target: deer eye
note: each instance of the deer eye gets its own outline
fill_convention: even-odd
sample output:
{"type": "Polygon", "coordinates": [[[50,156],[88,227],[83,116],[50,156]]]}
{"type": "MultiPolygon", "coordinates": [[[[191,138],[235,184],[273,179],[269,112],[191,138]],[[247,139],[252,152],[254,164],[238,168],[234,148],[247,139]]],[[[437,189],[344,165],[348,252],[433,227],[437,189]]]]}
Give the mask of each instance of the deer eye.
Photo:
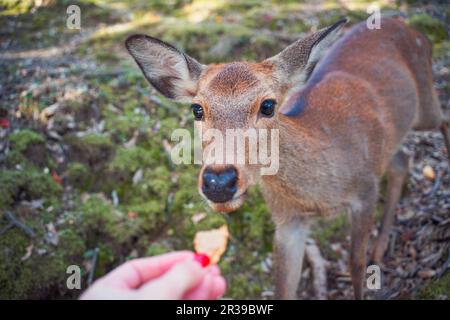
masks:
{"type": "Polygon", "coordinates": [[[191,106],[194,116],[195,120],[197,120],[198,121],[203,119],[203,107],[198,104],[192,104],[191,106]]]}
{"type": "Polygon", "coordinates": [[[275,108],[276,102],[275,100],[271,99],[267,99],[262,102],[260,108],[260,113],[264,115],[269,117],[273,116],[275,108]]]}

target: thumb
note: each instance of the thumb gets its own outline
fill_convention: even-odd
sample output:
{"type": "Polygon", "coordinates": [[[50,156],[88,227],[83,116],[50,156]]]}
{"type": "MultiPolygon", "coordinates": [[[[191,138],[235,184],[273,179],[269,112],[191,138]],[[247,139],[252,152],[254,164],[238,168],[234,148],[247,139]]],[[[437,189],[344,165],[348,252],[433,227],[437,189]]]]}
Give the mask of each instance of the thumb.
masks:
{"type": "Polygon", "coordinates": [[[162,276],[142,286],[137,290],[138,298],[143,299],[151,299],[172,300],[181,299],[186,293],[200,284],[207,273],[197,262],[188,259],[187,261],[177,264],[162,276]]]}

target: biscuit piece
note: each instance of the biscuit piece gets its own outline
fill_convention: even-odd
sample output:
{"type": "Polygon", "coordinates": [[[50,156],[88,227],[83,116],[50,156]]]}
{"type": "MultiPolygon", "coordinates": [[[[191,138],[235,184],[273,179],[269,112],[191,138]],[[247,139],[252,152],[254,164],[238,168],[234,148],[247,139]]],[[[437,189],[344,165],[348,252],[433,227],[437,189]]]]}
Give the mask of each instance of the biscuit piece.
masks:
{"type": "Polygon", "coordinates": [[[228,227],[224,225],[219,228],[206,231],[201,231],[196,233],[194,240],[194,247],[196,252],[199,253],[205,254],[209,257],[212,264],[217,264],[225,251],[226,251],[229,234],[228,227]]]}

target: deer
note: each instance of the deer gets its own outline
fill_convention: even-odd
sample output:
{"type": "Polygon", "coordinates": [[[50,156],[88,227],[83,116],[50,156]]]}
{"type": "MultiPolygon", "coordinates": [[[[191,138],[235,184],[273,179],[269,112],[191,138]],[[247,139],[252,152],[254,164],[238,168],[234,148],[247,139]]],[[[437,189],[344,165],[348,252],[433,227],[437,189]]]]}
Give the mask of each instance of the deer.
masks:
{"type": "Polygon", "coordinates": [[[196,129],[203,131],[211,127],[223,131],[229,128],[279,129],[279,170],[274,175],[259,175],[258,165],[240,164],[205,164],[201,167],[198,180],[199,193],[215,211],[226,213],[237,210],[244,202],[249,188],[258,183],[275,225],[274,246],[274,263],[275,297],[279,299],[296,299],[305,251],[305,241],[311,229],[319,218],[332,218],[345,211],[351,220],[350,271],[355,299],[363,299],[369,235],[374,222],[374,211],[379,197],[380,181],[385,174],[387,178],[387,192],[380,229],[371,256],[371,261],[381,264],[395,216],[395,210],[410,166],[411,155],[403,151],[401,145],[408,133],[413,130],[441,129],[448,152],[450,148],[449,120],[445,117],[432,81],[431,45],[425,36],[407,25],[400,18],[383,18],[379,29],[368,29],[364,21],[352,26],[341,36],[344,19],[297,40],[276,55],[259,62],[241,61],[204,65],[166,42],[146,35],[138,34],[128,37],[124,44],[151,85],[164,96],[191,105],[196,129]]]}

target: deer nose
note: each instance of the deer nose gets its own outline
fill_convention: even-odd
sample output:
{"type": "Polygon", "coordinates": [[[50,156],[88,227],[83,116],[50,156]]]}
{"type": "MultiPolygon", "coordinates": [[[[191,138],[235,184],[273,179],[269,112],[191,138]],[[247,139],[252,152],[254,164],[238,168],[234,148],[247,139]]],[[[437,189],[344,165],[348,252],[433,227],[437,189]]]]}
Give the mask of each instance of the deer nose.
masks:
{"type": "Polygon", "coordinates": [[[237,183],[238,177],[236,168],[231,166],[221,171],[216,171],[209,167],[204,170],[202,177],[203,178],[202,191],[207,198],[212,201],[218,203],[223,203],[231,200],[233,196],[237,190],[237,183]]]}

